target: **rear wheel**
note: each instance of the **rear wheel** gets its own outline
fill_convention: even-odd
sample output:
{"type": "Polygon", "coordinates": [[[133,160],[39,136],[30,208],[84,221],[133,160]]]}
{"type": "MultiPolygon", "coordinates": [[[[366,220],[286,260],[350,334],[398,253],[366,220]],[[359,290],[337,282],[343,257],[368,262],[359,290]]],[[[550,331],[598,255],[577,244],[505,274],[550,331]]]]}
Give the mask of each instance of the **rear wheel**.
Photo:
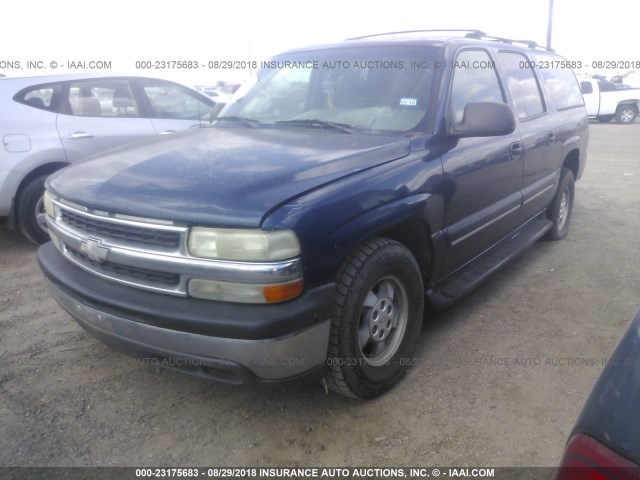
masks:
{"type": "Polygon", "coordinates": [[[545,238],[549,240],[559,240],[565,238],[568,233],[569,227],[569,223],[572,211],[574,197],[575,181],[573,173],[570,169],[563,167],[561,171],[558,189],[552,203],[547,210],[547,218],[553,222],[552,228],[547,233],[545,238]]]}
{"type": "Polygon", "coordinates": [[[638,113],[636,109],[633,105],[624,105],[619,107],[616,113],[615,117],[617,123],[628,124],[634,122],[636,118],[638,113]]]}
{"type": "Polygon", "coordinates": [[[412,356],[418,341],[423,319],[424,295],[419,267],[411,252],[398,242],[386,239],[372,239],[359,247],[347,258],[339,271],[332,322],[327,367],[327,379],[332,390],[349,397],[366,399],[375,397],[389,390],[404,374],[413,361],[412,356]]]}
{"type": "Polygon", "coordinates": [[[28,239],[34,243],[41,244],[49,240],[49,237],[46,225],[46,215],[43,198],[44,190],[44,182],[48,175],[44,175],[30,180],[27,184],[22,187],[17,199],[17,219],[20,232],[28,239]]]}

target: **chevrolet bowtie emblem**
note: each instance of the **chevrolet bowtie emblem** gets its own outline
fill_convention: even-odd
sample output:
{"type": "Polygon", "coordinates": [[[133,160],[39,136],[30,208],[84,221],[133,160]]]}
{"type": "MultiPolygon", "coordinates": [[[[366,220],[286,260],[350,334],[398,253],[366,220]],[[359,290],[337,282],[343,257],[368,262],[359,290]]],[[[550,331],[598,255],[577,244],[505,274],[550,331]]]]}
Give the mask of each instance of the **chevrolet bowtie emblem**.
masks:
{"type": "Polygon", "coordinates": [[[106,261],[109,252],[109,248],[105,247],[101,244],[101,240],[92,238],[88,238],[87,240],[83,240],[80,246],[81,252],[85,254],[88,258],[95,262],[102,262],[106,261]]]}

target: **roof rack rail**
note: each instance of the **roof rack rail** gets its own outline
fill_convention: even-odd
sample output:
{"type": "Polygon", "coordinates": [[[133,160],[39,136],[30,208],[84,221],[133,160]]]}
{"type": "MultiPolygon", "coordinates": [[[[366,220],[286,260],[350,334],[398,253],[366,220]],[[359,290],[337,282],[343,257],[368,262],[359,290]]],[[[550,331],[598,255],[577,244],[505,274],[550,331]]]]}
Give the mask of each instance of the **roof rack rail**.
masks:
{"type": "Polygon", "coordinates": [[[420,30],[415,30],[399,31],[380,33],[354,37],[345,40],[357,40],[380,36],[404,34],[419,33],[449,32],[461,33],[466,32],[471,39],[470,35],[486,36],[487,34],[479,30],[475,29],[418,29],[420,30]]]}
{"type": "Polygon", "coordinates": [[[554,48],[541,46],[537,42],[529,40],[519,40],[502,37],[491,36],[480,30],[476,29],[422,29],[420,30],[416,30],[398,31],[373,34],[349,38],[345,40],[357,40],[375,37],[391,35],[399,35],[403,34],[422,33],[451,32],[460,34],[465,33],[464,37],[482,40],[496,41],[508,44],[520,44],[525,45],[529,48],[534,49],[542,49],[551,52],[555,52],[554,48]]]}
{"type": "Polygon", "coordinates": [[[540,45],[536,42],[531,40],[523,40],[511,39],[503,37],[499,37],[491,36],[485,34],[479,35],[473,33],[465,36],[469,38],[474,38],[482,40],[498,41],[499,42],[509,44],[521,44],[525,45],[529,48],[534,49],[541,49],[546,50],[552,52],[556,52],[553,48],[540,45]]]}

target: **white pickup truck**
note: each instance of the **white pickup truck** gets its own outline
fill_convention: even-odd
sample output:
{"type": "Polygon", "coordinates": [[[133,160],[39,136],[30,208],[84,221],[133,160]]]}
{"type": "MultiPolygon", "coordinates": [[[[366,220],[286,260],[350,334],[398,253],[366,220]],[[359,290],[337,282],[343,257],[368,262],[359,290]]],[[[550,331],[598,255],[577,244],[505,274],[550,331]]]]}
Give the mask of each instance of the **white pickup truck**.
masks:
{"type": "Polygon", "coordinates": [[[588,115],[604,123],[608,122],[615,118],[617,122],[625,124],[634,122],[640,110],[640,88],[626,89],[608,89],[609,83],[596,80],[580,81],[581,89],[588,115]]]}

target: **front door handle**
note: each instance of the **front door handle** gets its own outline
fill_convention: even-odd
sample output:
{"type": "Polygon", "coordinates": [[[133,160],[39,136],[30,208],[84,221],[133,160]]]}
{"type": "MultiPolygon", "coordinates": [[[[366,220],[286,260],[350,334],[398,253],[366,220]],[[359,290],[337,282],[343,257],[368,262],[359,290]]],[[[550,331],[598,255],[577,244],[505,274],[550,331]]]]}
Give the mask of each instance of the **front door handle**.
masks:
{"type": "Polygon", "coordinates": [[[555,142],[555,134],[552,132],[548,132],[547,135],[547,144],[549,145],[553,145],[555,142]]]}
{"type": "Polygon", "coordinates": [[[82,131],[78,131],[71,134],[66,138],[71,139],[75,139],[90,138],[94,138],[92,137],[94,136],[87,132],[82,131]]]}
{"type": "Polygon", "coordinates": [[[521,157],[523,152],[523,148],[521,142],[515,142],[510,145],[510,154],[512,159],[516,159],[521,157]]]}

